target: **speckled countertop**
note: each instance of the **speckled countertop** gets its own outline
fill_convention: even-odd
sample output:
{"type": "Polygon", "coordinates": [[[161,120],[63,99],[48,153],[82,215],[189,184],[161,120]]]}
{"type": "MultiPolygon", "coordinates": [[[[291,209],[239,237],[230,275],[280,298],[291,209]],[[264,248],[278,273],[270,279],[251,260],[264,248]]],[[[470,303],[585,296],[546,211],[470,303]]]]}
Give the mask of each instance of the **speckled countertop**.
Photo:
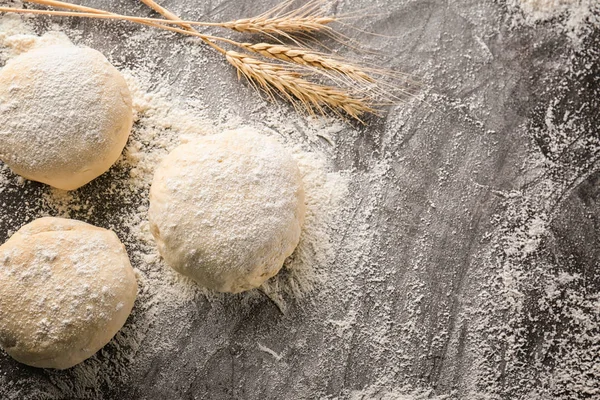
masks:
{"type": "MultiPolygon", "coordinates": [[[[371,50],[386,54],[381,65],[408,72],[423,79],[425,100],[387,108],[381,116],[369,118],[366,125],[349,124],[333,133],[334,147],[322,140],[308,145],[327,154],[330,169],[349,176],[349,196],[332,241],[335,250],[328,281],[300,300],[289,299],[284,313],[266,296],[201,297],[166,309],[149,324],[136,323],[136,311],[122,334],[83,368],[64,371],[46,371],[19,365],[0,351],[0,399],[85,398],[112,399],[426,399],[588,399],[600,397],[600,276],[597,271],[600,255],[600,131],[600,30],[592,12],[573,29],[573,9],[592,2],[565,2],[565,10],[536,21],[514,1],[339,0],[333,10],[341,14],[364,9],[367,16],[355,19],[354,26],[379,35],[363,35],[346,28],[371,50]],[[157,344],[147,339],[132,340],[143,330],[163,332],[171,345],[142,357],[140,348],[157,344]],[[358,241],[364,245],[360,252],[353,248],[358,241]]],[[[161,33],[149,43],[126,41],[146,28],[108,22],[40,17],[30,21],[39,33],[59,27],[75,42],[101,50],[119,67],[146,66],[149,88],[160,89],[216,122],[234,116],[251,124],[263,124],[271,106],[239,82],[224,61],[204,48],[200,55],[180,50],[194,45],[175,35],[161,33]]],[[[186,19],[225,20],[253,15],[277,4],[270,0],[169,0],[161,3],[186,19]]],[[[17,189],[18,183],[5,180],[0,233],[2,240],[36,214],[26,205],[42,195],[44,187],[32,183],[17,189]]],[[[93,213],[72,216],[119,231],[118,210],[136,207],[139,198],[96,199],[93,191],[111,184],[105,177],[82,189],[82,198],[97,202],[93,213]]],[[[153,16],[144,5],[132,0],[86,0],[79,3],[129,14],[153,16]]],[[[279,105],[274,120],[285,120],[294,111],[279,105]]],[[[301,136],[306,125],[294,124],[301,136]]]]}

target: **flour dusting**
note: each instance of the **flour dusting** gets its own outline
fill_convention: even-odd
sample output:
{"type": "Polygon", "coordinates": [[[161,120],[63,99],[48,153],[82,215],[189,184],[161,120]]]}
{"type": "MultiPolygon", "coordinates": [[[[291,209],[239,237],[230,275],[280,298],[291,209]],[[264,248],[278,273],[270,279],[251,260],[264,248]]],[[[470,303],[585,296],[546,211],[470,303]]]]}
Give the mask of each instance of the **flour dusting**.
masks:
{"type": "Polygon", "coordinates": [[[575,44],[579,43],[581,36],[600,26],[600,4],[595,0],[509,0],[508,3],[514,7],[518,7],[523,13],[525,21],[530,24],[540,23],[548,21],[557,21],[557,26],[564,31],[575,44]]]}

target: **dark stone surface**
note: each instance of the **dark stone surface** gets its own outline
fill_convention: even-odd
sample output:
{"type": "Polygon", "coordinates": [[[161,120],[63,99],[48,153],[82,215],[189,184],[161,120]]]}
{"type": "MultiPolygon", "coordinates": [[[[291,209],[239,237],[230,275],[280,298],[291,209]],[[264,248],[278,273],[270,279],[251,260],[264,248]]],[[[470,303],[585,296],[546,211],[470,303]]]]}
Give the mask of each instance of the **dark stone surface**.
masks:
{"type": "MultiPolygon", "coordinates": [[[[600,397],[600,320],[597,298],[600,294],[598,273],[600,221],[600,174],[598,169],[600,112],[600,30],[591,28],[577,49],[558,27],[560,19],[531,26],[516,23],[515,10],[501,1],[377,1],[339,2],[340,13],[373,7],[373,17],[356,20],[359,28],[386,36],[361,36],[368,49],[387,53],[383,65],[422,76],[428,87],[427,101],[392,107],[381,116],[336,137],[335,169],[352,172],[346,232],[338,232],[336,264],[357,272],[347,276],[331,271],[340,286],[317,293],[282,312],[265,296],[243,301],[238,295],[178,306],[172,317],[188,321],[187,332],[176,333],[176,346],[142,363],[125,363],[129,379],[121,379],[117,369],[100,362],[100,384],[89,386],[74,371],[43,371],[18,364],[0,352],[0,373],[11,386],[0,389],[5,398],[67,398],[76,392],[81,397],[111,399],[303,399],[324,398],[391,399],[443,397],[453,399],[591,399],[600,397]],[[354,226],[369,223],[370,246],[358,260],[346,258],[358,234],[354,226]],[[523,247],[512,253],[513,238],[538,243],[530,253],[523,247]],[[281,361],[256,348],[258,342],[282,355],[281,361]],[[332,320],[351,321],[341,334],[331,325],[332,320]],[[378,180],[367,179],[384,162],[388,167],[378,180]],[[537,237],[529,227],[542,220],[545,231],[537,237]],[[558,294],[547,294],[556,285],[558,294]]],[[[115,62],[127,67],[156,61],[152,81],[180,97],[200,97],[207,105],[205,112],[216,119],[225,101],[229,109],[252,122],[260,121],[251,89],[235,82],[235,74],[216,55],[197,72],[179,67],[193,63],[193,54],[169,52],[169,43],[180,38],[164,34],[158,42],[160,48],[142,50],[119,46],[137,28],[122,24],[65,19],[59,24],[82,31],[79,42],[109,51],[115,62]]],[[[169,0],[163,4],[189,19],[227,19],[252,15],[273,5],[275,1],[202,1],[169,0]]],[[[106,186],[124,172],[117,169],[82,189],[82,198],[97,203],[97,213],[79,217],[100,226],[124,229],[117,218],[144,198],[104,197],[106,186]]],[[[43,189],[36,183],[11,187],[2,192],[3,214],[12,217],[0,223],[0,239],[32,218],[22,202],[37,202],[43,189]]],[[[134,1],[92,1],[85,3],[128,14],[152,15],[134,1]]],[[[111,342],[100,357],[136,353],[111,342]]],[[[167,317],[147,329],[166,329],[167,317]]],[[[47,29],[50,19],[39,18],[40,33],[47,29]]]]}

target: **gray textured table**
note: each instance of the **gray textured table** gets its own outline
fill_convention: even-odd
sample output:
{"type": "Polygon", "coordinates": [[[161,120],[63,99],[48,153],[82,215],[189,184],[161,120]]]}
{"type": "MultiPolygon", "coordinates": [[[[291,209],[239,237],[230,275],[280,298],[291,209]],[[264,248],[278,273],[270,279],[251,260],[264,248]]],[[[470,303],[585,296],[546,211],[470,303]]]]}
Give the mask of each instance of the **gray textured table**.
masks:
{"type": "MultiPolygon", "coordinates": [[[[600,399],[600,281],[597,269],[600,256],[600,173],[598,169],[600,112],[600,30],[592,19],[577,32],[568,29],[566,13],[532,25],[524,22],[516,5],[502,1],[342,0],[334,8],[341,13],[368,8],[371,15],[353,22],[361,29],[387,36],[360,35],[370,50],[387,53],[382,65],[423,77],[427,102],[415,101],[386,109],[381,117],[369,118],[366,125],[348,126],[333,134],[336,145],[332,150],[326,142],[310,144],[328,154],[333,168],[350,176],[349,199],[333,241],[336,250],[329,281],[299,301],[290,300],[284,314],[266,296],[203,298],[172,306],[144,326],[134,312],[123,335],[136,336],[136,330],[154,330],[169,338],[171,346],[143,357],[143,351],[114,340],[84,368],[64,371],[46,371],[19,365],[0,351],[0,399],[77,398],[126,399],[288,399],[329,398],[384,399],[443,398],[472,399],[600,399]],[[368,244],[356,258],[356,242],[368,244]]],[[[199,98],[204,115],[218,120],[234,114],[253,124],[262,124],[270,105],[256,107],[257,98],[247,86],[240,85],[226,63],[203,48],[202,57],[211,61],[194,67],[194,54],[180,50],[189,45],[176,35],[160,34],[150,48],[121,45],[142,28],[107,22],[39,17],[35,23],[41,34],[54,22],[81,35],[71,39],[109,53],[112,61],[122,66],[152,65],[151,86],[166,89],[175,98],[199,98]]],[[[223,20],[252,15],[277,3],[269,0],[212,1],[168,0],[163,4],[188,19],[223,20]]],[[[37,215],[28,207],[46,193],[43,185],[5,180],[0,239],[37,215]]],[[[72,216],[119,231],[119,211],[134,207],[144,198],[123,199],[100,190],[118,177],[118,171],[82,189],[81,199],[97,203],[93,215],[73,212],[72,216]]],[[[88,0],[84,4],[136,15],[154,15],[135,0],[88,0]]],[[[157,346],[156,342],[140,338],[138,347],[157,346]]]]}

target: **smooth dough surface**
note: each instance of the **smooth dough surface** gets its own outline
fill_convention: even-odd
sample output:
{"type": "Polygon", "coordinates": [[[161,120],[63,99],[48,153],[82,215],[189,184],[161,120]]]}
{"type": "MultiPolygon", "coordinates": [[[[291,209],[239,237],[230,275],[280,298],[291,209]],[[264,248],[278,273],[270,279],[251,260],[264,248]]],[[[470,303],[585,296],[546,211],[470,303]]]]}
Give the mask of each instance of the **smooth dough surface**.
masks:
{"type": "Polygon", "coordinates": [[[277,273],[298,244],[305,212],[304,193],[301,176],[297,164],[289,152],[278,141],[245,129],[202,137],[178,147],[165,158],[155,174],[150,193],[149,217],[151,230],[161,254],[168,265],[204,286],[218,291],[235,293],[257,287],[277,273]]]}
{"type": "Polygon", "coordinates": [[[38,219],[24,226],[0,247],[0,344],[8,354],[18,361],[36,367],[63,369],[73,366],[90,357],[105,345],[124,324],[133,307],[137,292],[136,278],[123,245],[113,232],[78,221],[66,219],[46,217],[38,219]]]}
{"type": "Polygon", "coordinates": [[[28,179],[45,183],[63,190],[73,190],[87,183],[108,170],[120,155],[127,141],[133,120],[131,96],[124,78],[98,51],[88,48],[81,48],[70,45],[55,45],[26,52],[8,61],[0,71],[0,158],[16,173],[28,179]]]}

